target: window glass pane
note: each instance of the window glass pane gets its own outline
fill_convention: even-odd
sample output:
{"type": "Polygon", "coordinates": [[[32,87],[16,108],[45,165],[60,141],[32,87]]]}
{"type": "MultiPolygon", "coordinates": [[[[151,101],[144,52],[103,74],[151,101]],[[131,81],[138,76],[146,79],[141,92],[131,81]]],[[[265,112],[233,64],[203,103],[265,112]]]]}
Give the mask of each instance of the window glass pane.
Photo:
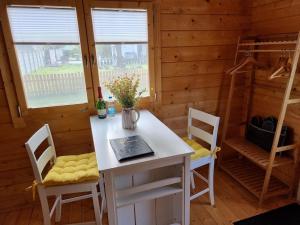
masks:
{"type": "MultiPolygon", "coordinates": [[[[80,44],[79,43],[77,22],[75,9],[66,9],[22,8],[17,8],[13,7],[8,9],[10,12],[9,16],[10,22],[13,26],[12,32],[19,65],[21,74],[21,78],[23,85],[28,108],[35,108],[86,103],[87,99],[86,89],[80,44]],[[63,21],[69,23],[73,28],[76,27],[76,30],[71,32],[69,38],[66,32],[64,33],[61,25],[55,26],[63,21]],[[25,15],[24,21],[30,21],[30,25],[24,29],[20,18],[25,15]],[[59,16],[56,18],[57,13],[65,12],[64,17],[59,16]],[[33,10],[32,15],[28,14],[28,10],[33,10]],[[47,24],[50,29],[43,27],[47,24]],[[48,14],[44,14],[46,9],[48,14]],[[33,35],[30,36],[31,31],[33,35]]],[[[72,28],[66,28],[67,31],[72,28]]]]}
{"type": "Polygon", "coordinates": [[[150,95],[150,91],[148,53],[148,35],[147,10],[129,10],[131,9],[122,10],[92,9],[94,33],[96,42],[96,49],[100,84],[102,87],[103,94],[105,99],[108,99],[110,94],[105,87],[106,82],[125,75],[134,76],[140,79],[140,84],[139,91],[146,90],[143,94],[144,97],[150,95]]]}
{"type": "Polygon", "coordinates": [[[95,41],[98,42],[148,42],[147,21],[147,10],[115,10],[97,9],[93,9],[92,12],[93,21],[95,37],[95,41]]]}
{"type": "Polygon", "coordinates": [[[108,98],[110,94],[105,87],[106,82],[121,76],[129,75],[131,76],[133,75],[140,79],[140,84],[139,91],[145,90],[143,96],[150,96],[149,87],[148,59],[148,44],[97,44],[96,47],[98,64],[99,68],[100,84],[102,88],[103,94],[105,99],[109,99],[108,98]]]}
{"type": "Polygon", "coordinates": [[[69,8],[59,9],[61,8],[35,8],[13,7],[9,7],[8,11],[14,42],[21,42],[50,43],[79,43],[79,36],[76,13],[75,9],[69,8]]]}
{"type": "Polygon", "coordinates": [[[32,108],[63,105],[78,104],[87,102],[86,90],[81,57],[80,46],[78,45],[16,45],[19,64],[20,68],[28,106],[32,108]]]}

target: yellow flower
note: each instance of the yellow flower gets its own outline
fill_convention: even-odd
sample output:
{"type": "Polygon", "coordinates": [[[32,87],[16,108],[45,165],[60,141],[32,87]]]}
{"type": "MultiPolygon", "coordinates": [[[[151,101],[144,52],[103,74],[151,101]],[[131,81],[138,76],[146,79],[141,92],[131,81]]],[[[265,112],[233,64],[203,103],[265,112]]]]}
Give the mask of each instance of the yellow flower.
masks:
{"type": "Polygon", "coordinates": [[[140,79],[134,74],[133,73],[130,77],[126,74],[125,76],[121,77],[120,76],[117,78],[105,84],[105,85],[112,94],[116,99],[122,106],[124,108],[130,108],[134,107],[145,90],[138,92],[138,90],[140,79]]]}

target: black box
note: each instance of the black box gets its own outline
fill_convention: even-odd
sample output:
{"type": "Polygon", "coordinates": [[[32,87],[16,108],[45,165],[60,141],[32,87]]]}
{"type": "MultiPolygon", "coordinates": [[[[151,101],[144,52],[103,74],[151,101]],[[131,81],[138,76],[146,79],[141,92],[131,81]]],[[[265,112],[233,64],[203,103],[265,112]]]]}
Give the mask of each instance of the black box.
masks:
{"type": "MultiPolygon", "coordinates": [[[[271,151],[273,141],[275,133],[275,132],[270,131],[256,126],[251,123],[249,123],[247,127],[246,136],[247,140],[248,140],[253,143],[266,150],[267,151],[271,151]]],[[[285,144],[287,139],[288,131],[288,127],[286,126],[282,126],[282,128],[280,138],[279,140],[278,147],[286,145],[285,144]]]]}

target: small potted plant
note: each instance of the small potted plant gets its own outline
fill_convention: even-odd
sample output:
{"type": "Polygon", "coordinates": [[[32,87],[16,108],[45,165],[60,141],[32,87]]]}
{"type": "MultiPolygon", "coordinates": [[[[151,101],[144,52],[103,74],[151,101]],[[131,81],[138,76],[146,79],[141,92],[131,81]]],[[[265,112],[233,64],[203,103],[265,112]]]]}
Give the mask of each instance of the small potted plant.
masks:
{"type": "Polygon", "coordinates": [[[140,80],[136,78],[135,77],[134,75],[130,76],[126,75],[122,77],[119,77],[111,81],[106,84],[107,89],[109,90],[116,99],[118,103],[122,106],[122,125],[124,129],[135,129],[136,127],[137,122],[139,119],[139,111],[135,108],[137,103],[139,100],[142,94],[145,90],[139,92],[138,89],[140,80]]]}

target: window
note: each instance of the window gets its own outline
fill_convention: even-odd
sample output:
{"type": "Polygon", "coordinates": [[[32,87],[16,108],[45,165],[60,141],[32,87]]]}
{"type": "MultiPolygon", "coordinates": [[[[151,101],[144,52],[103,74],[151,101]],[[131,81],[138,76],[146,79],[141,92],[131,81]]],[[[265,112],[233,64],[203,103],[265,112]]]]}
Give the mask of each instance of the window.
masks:
{"type": "Polygon", "coordinates": [[[17,56],[26,102],[28,108],[36,108],[65,105],[87,103],[87,97],[85,79],[83,66],[78,26],[76,12],[75,8],[20,7],[8,6],[8,15],[12,34],[17,56]]]}
{"type": "Polygon", "coordinates": [[[99,81],[102,88],[104,98],[108,98],[110,94],[105,87],[105,83],[120,76],[133,75],[140,79],[140,91],[145,90],[143,97],[150,96],[149,66],[148,39],[148,17],[146,9],[117,9],[95,8],[92,11],[92,17],[94,36],[96,47],[96,51],[98,67],[99,81]]]}

